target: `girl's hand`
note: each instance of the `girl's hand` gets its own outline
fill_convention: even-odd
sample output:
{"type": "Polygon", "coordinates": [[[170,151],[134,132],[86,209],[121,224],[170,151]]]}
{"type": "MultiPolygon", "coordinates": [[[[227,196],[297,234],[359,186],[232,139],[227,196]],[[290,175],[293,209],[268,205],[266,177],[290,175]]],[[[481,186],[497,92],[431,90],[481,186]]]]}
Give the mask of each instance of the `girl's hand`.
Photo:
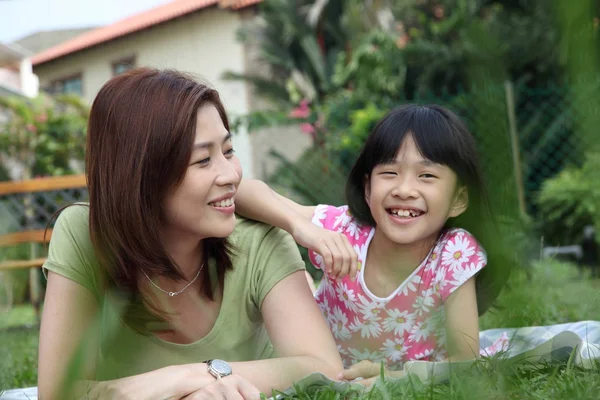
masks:
{"type": "Polygon", "coordinates": [[[324,272],[334,279],[342,278],[348,275],[355,281],[358,270],[358,255],[344,234],[332,231],[317,226],[310,222],[300,218],[294,225],[291,233],[295,241],[300,245],[314,251],[323,257],[324,267],[324,272]]]}
{"type": "MultiPolygon", "coordinates": [[[[352,381],[359,378],[362,379],[355,382],[368,387],[372,385],[381,374],[381,364],[367,360],[363,360],[353,365],[339,374],[337,379],[348,381],[352,381]]],[[[390,371],[386,368],[384,371],[385,377],[400,378],[405,374],[401,371],[390,371]]]]}
{"type": "Polygon", "coordinates": [[[211,400],[215,399],[232,400],[256,400],[260,399],[260,391],[245,379],[237,375],[232,375],[216,380],[212,383],[185,397],[181,400],[211,400]]]}

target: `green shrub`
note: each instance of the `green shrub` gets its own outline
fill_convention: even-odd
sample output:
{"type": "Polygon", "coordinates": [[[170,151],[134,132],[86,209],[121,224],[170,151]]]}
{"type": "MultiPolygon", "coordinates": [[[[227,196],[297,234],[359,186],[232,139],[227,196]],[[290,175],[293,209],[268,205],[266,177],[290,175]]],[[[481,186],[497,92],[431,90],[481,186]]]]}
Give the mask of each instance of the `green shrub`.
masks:
{"type": "Polygon", "coordinates": [[[540,227],[546,243],[554,245],[565,245],[580,242],[585,225],[595,225],[597,233],[600,228],[600,172],[600,153],[588,153],[586,160],[581,168],[568,167],[553,178],[545,181],[542,186],[538,201],[540,212],[540,227]]]}

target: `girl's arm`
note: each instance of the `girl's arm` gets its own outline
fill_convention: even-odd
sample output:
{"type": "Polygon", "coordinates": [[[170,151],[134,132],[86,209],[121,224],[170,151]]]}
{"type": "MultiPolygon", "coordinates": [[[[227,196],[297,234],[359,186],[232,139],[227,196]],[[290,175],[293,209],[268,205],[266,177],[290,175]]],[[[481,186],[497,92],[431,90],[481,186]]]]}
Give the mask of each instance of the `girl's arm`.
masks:
{"type": "Polygon", "coordinates": [[[235,196],[236,212],[247,218],[262,222],[279,228],[285,230],[291,234],[296,226],[311,221],[316,206],[304,206],[276,193],[265,183],[259,180],[242,179],[235,196]]]}
{"type": "Polygon", "coordinates": [[[358,271],[358,256],[345,235],[318,227],[311,222],[316,206],[304,206],[278,194],[262,181],[243,179],[238,188],[235,199],[236,212],[244,217],[275,226],[290,233],[296,242],[303,247],[313,250],[322,256],[325,266],[325,271],[333,278],[342,278],[349,274],[354,280],[358,271]]]}
{"type": "Polygon", "coordinates": [[[475,277],[472,277],[453,292],[447,299],[444,305],[445,309],[446,326],[447,346],[449,361],[458,361],[471,360],[479,357],[479,327],[478,312],[475,285],[475,277]]]}

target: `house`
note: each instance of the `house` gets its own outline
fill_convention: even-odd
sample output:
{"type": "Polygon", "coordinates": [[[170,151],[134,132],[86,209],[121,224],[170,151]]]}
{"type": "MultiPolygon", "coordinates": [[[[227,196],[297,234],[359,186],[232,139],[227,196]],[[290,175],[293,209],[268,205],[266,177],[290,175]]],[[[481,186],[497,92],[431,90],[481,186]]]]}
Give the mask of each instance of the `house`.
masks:
{"type": "Polygon", "coordinates": [[[0,43],[0,96],[8,96],[15,95],[20,96],[35,97],[38,92],[38,78],[33,74],[31,62],[29,58],[30,54],[27,50],[15,44],[6,44],[0,43]]]}
{"type": "MultiPolygon", "coordinates": [[[[133,67],[145,66],[161,68],[172,68],[196,74],[218,90],[230,115],[244,115],[257,108],[259,103],[246,83],[241,81],[228,81],[221,78],[224,72],[246,73],[256,71],[259,66],[253,61],[256,50],[240,43],[236,38],[238,29],[256,18],[258,0],[175,0],[142,13],[124,19],[113,24],[88,31],[74,38],[36,54],[32,59],[33,68],[40,81],[40,88],[50,92],[69,92],[79,94],[90,103],[104,83],[113,76],[133,67]]],[[[236,130],[234,141],[246,177],[266,178],[274,170],[275,162],[268,159],[268,152],[274,148],[293,160],[310,144],[310,140],[295,128],[271,129],[249,134],[243,129],[236,130]]]]}
{"type": "Polygon", "coordinates": [[[34,54],[36,54],[48,49],[82,34],[96,27],[71,28],[67,29],[55,29],[38,31],[23,37],[15,41],[14,43],[34,54]]]}

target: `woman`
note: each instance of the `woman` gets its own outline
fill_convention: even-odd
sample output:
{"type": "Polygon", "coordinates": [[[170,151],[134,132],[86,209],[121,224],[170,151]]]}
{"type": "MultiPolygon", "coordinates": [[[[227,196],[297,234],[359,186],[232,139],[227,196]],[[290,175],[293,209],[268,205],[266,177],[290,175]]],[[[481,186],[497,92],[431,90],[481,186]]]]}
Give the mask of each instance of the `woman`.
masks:
{"type": "Polygon", "coordinates": [[[279,391],[315,370],[334,377],[342,368],[336,346],[307,286],[302,262],[293,239],[281,230],[247,220],[236,220],[234,198],[243,173],[234,152],[226,114],[217,92],[178,72],[137,69],[115,77],[103,86],[92,105],[88,130],[86,166],[90,203],[70,206],[57,219],[44,269],[48,271],[48,282],[40,335],[39,370],[39,391],[41,400],[87,395],[92,398],[205,398],[218,392],[226,399],[250,398],[249,393],[279,391]]]}

